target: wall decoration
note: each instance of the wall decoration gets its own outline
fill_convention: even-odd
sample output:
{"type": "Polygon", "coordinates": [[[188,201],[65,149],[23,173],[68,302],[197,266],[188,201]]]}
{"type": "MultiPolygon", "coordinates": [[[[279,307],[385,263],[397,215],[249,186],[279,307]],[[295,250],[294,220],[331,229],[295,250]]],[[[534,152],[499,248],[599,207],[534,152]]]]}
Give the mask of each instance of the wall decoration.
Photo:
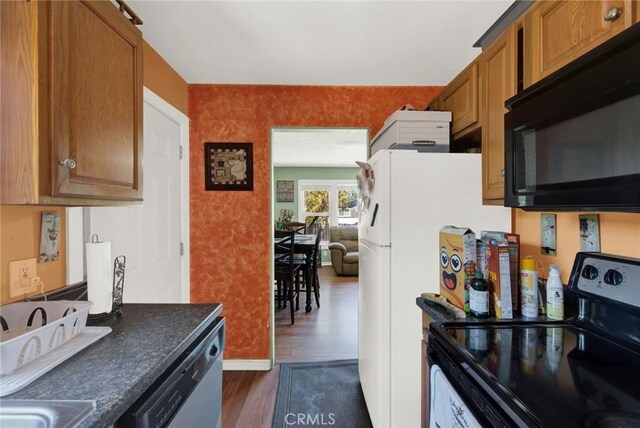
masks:
{"type": "Polygon", "coordinates": [[[580,247],[582,252],[600,252],[599,219],[597,214],[583,214],[579,216],[579,225],[580,247]]]}
{"type": "Polygon", "coordinates": [[[59,260],[59,248],[60,226],[60,213],[43,211],[42,213],[41,232],[40,253],[39,262],[53,262],[59,260]]]}
{"type": "Polygon", "coordinates": [[[253,143],[225,143],[205,142],[205,190],[253,190],[253,143]]]}
{"type": "Polygon", "coordinates": [[[277,180],[276,185],[276,202],[294,202],[294,180],[277,180]]]}
{"type": "Polygon", "coordinates": [[[557,242],[556,238],[557,234],[556,225],[556,215],[552,214],[543,213],[541,216],[541,254],[548,255],[557,256],[557,242]]]}

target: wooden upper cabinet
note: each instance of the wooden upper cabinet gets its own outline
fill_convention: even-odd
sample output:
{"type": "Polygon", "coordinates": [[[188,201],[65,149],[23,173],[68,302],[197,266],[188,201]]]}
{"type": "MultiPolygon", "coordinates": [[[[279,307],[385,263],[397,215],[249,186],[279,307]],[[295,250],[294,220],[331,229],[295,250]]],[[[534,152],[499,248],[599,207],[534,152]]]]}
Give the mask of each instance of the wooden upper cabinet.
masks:
{"type": "Polygon", "coordinates": [[[37,147],[35,143],[38,138],[37,108],[38,88],[37,84],[38,70],[37,55],[32,54],[37,42],[38,2],[0,1],[0,53],[1,57],[0,84],[0,203],[26,203],[36,201],[38,197],[38,182],[37,147]]]}
{"type": "Polygon", "coordinates": [[[454,137],[458,134],[467,132],[477,128],[479,118],[478,105],[478,65],[475,61],[456,77],[444,90],[441,96],[443,110],[452,112],[452,133],[454,137]]]}
{"type": "Polygon", "coordinates": [[[633,1],[634,17],[634,24],[640,22],[640,0],[635,0],[633,1]]]}
{"type": "MultiPolygon", "coordinates": [[[[15,119],[13,139],[2,141],[2,154],[15,148],[31,148],[32,162],[30,176],[36,190],[27,192],[22,185],[10,181],[16,172],[3,174],[1,203],[25,203],[71,205],[106,205],[142,201],[142,34],[110,1],[76,1],[18,2],[24,6],[2,7],[3,35],[5,21],[14,23],[16,28],[24,27],[15,21],[25,22],[25,13],[17,10],[21,7],[31,13],[28,28],[32,37],[8,46],[9,52],[17,52],[17,46],[23,46],[25,58],[38,58],[33,73],[24,87],[37,88],[24,111],[29,113],[15,119]],[[17,130],[34,129],[33,136],[17,130]]],[[[20,76],[25,80],[17,60],[14,71],[2,69],[2,92],[11,94],[16,91],[4,83],[5,74],[20,76]]],[[[3,171],[8,164],[14,169],[29,165],[29,159],[2,156],[3,171]]]]}
{"type": "Polygon", "coordinates": [[[50,2],[48,50],[50,61],[49,83],[51,102],[51,128],[53,196],[86,196],[119,199],[141,199],[141,191],[142,96],[142,42],[140,32],[126,21],[117,9],[107,2],[64,2],[50,2]],[[73,159],[76,168],[70,169],[58,164],[66,159],[73,159]]]}
{"type": "Polygon", "coordinates": [[[525,86],[528,86],[543,78],[614,36],[632,24],[632,13],[635,5],[632,0],[594,0],[590,1],[578,0],[562,0],[558,1],[539,1],[525,14],[525,86]]]}
{"type": "Polygon", "coordinates": [[[442,93],[432,100],[429,104],[430,109],[435,111],[439,111],[443,110],[442,95],[442,93]]]}
{"type": "Polygon", "coordinates": [[[517,32],[515,27],[511,27],[501,36],[483,53],[478,62],[481,68],[482,84],[481,96],[482,124],[483,197],[484,203],[500,203],[504,198],[504,116],[507,111],[504,101],[516,94],[516,53],[517,43],[516,36],[517,32]]]}

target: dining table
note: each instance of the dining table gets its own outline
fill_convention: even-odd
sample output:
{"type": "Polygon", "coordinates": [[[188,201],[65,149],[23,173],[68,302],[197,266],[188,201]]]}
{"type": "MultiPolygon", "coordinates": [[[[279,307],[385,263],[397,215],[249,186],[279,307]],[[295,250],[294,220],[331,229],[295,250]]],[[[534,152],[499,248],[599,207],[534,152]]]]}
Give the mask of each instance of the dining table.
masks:
{"type": "MultiPolygon", "coordinates": [[[[304,254],[307,258],[311,258],[315,247],[315,243],[317,235],[315,234],[294,234],[294,252],[297,254],[304,254]]],[[[305,307],[305,312],[309,312],[312,310],[311,303],[311,293],[312,289],[311,284],[307,284],[305,292],[306,296],[305,307]]],[[[287,238],[274,238],[274,245],[280,241],[287,238]]],[[[313,272],[309,281],[314,281],[316,276],[313,272]]]]}

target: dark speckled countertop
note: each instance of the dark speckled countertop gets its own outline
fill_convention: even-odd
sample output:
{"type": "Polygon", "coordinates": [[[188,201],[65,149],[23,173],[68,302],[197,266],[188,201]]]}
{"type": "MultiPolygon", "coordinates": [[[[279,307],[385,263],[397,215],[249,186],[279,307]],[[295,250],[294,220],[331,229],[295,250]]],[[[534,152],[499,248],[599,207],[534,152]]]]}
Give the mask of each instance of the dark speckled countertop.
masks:
{"type": "Polygon", "coordinates": [[[449,311],[442,306],[432,302],[430,302],[421,297],[416,297],[416,303],[420,309],[426,313],[433,321],[438,322],[446,322],[453,321],[457,318],[449,311]]]}
{"type": "MultiPolygon", "coordinates": [[[[416,305],[424,312],[432,318],[433,322],[445,323],[450,322],[486,322],[488,321],[502,323],[518,322],[522,321],[531,322],[562,322],[560,321],[552,320],[543,315],[541,315],[536,318],[527,318],[516,313],[512,319],[497,319],[493,317],[489,318],[477,318],[467,313],[467,318],[461,319],[456,319],[454,315],[442,306],[428,301],[421,297],[416,297],[416,305]]],[[[567,312],[566,317],[568,320],[574,312],[574,306],[573,301],[570,301],[566,308],[567,312]]]]}
{"type": "Polygon", "coordinates": [[[113,317],[105,320],[88,322],[92,326],[108,326],[112,328],[112,332],[52,370],[20,391],[3,398],[8,399],[64,400],[96,400],[97,409],[83,421],[80,427],[107,427],[113,424],[134,402],[176,359],[190,344],[222,311],[221,304],[125,304],[122,317],[113,317]]]}

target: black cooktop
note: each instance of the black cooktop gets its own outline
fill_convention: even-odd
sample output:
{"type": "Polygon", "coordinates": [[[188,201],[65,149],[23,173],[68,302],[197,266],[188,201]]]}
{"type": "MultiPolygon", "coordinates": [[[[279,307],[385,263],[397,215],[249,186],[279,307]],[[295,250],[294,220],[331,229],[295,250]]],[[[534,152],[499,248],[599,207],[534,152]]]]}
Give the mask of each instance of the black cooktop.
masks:
{"type": "Polygon", "coordinates": [[[543,426],[568,428],[575,427],[640,426],[640,355],[602,337],[573,325],[535,324],[514,325],[482,324],[475,326],[450,324],[440,327],[441,331],[456,350],[460,351],[491,388],[499,389],[501,394],[511,396],[510,403],[530,415],[543,426]]]}

